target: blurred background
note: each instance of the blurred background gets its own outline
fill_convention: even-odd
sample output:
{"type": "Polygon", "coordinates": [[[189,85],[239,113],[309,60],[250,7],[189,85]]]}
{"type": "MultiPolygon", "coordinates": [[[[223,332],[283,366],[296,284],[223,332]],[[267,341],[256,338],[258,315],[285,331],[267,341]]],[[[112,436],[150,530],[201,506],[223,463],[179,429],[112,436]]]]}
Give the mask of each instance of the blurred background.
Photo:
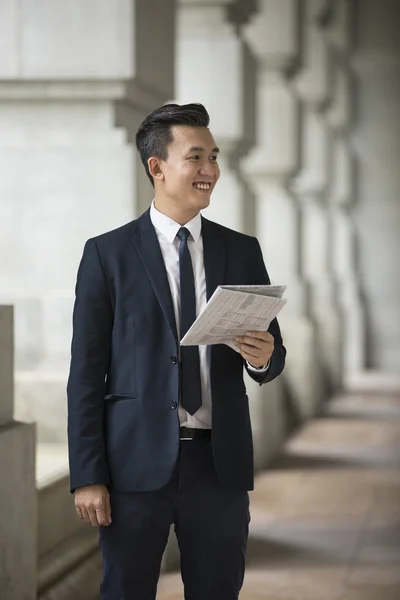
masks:
{"type": "MultiPolygon", "coordinates": [[[[141,121],[154,108],[166,102],[203,102],[211,116],[211,129],[221,150],[222,175],[205,216],[229,227],[259,237],[272,284],[286,284],[288,302],[279,319],[288,353],[286,370],[280,379],[261,388],[248,380],[258,476],[249,557],[248,598],[293,598],[269,594],[303,581],[306,598],[327,598],[326,582],[347,600],[372,598],[371,586],[385,586],[400,598],[400,580],[389,567],[400,560],[400,542],[388,541],[388,531],[400,533],[399,491],[400,399],[400,2],[393,0],[52,0],[0,0],[0,400],[0,596],[2,600],[96,598],[100,572],[96,533],[76,520],[68,489],[65,389],[70,357],[71,321],[76,273],[85,240],[137,218],[150,204],[153,193],[134,147],[134,136],[141,121]],[[384,530],[363,552],[363,539],[372,535],[367,516],[375,511],[384,530]],[[354,580],[343,575],[358,551],[364,554],[354,580]],[[329,574],[309,573],[321,555],[328,556],[329,574]],[[338,528],[344,535],[328,548],[318,545],[338,528]],[[320,581],[326,592],[313,596],[305,581],[320,581]],[[371,563],[385,575],[371,582],[371,563]],[[322,524],[312,519],[329,505],[322,524]],[[309,513],[295,513],[295,506],[313,506],[309,513]],[[297,517],[295,535],[285,519],[297,517]],[[292,545],[295,536],[297,553],[281,550],[292,545]],[[376,500],[386,484],[385,500],[376,500]]],[[[164,560],[159,598],[180,598],[178,550],[172,536],[164,560]]]]}

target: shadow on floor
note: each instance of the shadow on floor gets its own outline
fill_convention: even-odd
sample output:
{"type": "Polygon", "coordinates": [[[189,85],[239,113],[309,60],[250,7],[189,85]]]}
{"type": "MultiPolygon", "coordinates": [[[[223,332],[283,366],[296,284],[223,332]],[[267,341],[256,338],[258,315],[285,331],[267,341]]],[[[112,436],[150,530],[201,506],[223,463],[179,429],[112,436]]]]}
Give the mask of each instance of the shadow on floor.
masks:
{"type": "Polygon", "coordinates": [[[346,558],[342,558],[327,550],[315,549],[316,550],[307,549],[300,545],[250,536],[248,543],[246,561],[247,567],[256,568],[266,564],[273,568],[278,566],[287,568],[294,567],[309,567],[317,565],[338,566],[346,564],[346,558]]]}
{"type": "Polygon", "coordinates": [[[284,470],[307,469],[314,469],[318,470],[323,469],[339,469],[348,468],[350,469],[355,467],[359,468],[363,466],[363,463],[367,468],[370,464],[361,460],[337,457],[324,456],[301,454],[290,454],[289,453],[280,456],[271,466],[269,470],[284,470]]]}
{"type": "Polygon", "coordinates": [[[393,468],[400,468],[400,458],[392,455],[383,453],[377,454],[355,456],[351,457],[330,456],[328,451],[325,456],[304,453],[298,454],[286,454],[279,457],[269,468],[270,471],[285,470],[301,470],[306,469],[310,470],[333,469],[368,469],[372,466],[376,467],[393,468]]]}

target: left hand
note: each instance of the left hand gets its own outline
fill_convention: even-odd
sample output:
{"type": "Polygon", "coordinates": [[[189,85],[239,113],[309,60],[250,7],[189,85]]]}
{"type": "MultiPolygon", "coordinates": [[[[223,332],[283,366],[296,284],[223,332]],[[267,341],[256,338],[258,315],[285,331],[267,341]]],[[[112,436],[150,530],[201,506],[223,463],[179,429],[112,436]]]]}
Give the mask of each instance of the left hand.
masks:
{"type": "Polygon", "coordinates": [[[274,337],[267,331],[250,331],[244,336],[240,336],[235,339],[235,344],[238,348],[243,358],[248,361],[248,363],[255,367],[262,367],[267,364],[271,357],[274,350],[274,337]]]}

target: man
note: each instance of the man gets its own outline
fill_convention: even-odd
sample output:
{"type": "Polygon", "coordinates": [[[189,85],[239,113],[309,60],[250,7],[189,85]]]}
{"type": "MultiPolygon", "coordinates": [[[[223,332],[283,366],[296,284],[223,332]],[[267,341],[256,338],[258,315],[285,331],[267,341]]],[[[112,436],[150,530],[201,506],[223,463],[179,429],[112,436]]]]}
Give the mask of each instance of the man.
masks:
{"type": "Polygon", "coordinates": [[[142,123],[136,137],[138,150],[155,192],[152,206],[139,219],[86,242],[77,280],[71,367],[68,385],[68,426],[71,484],[79,517],[100,528],[100,545],[103,562],[102,600],[149,600],[155,598],[162,556],[167,542],[170,526],[173,522],[181,553],[181,568],[186,600],[235,600],[243,584],[245,554],[250,516],[248,490],[253,489],[253,452],[248,400],[243,380],[243,366],[260,385],[277,377],[284,367],[285,351],[276,319],[266,332],[251,332],[236,341],[238,352],[225,345],[180,347],[179,341],[219,284],[270,284],[257,239],[238,233],[203,218],[199,213],[209,205],[211,194],[219,178],[218,149],[209,128],[209,117],[202,104],[167,105],[155,110],[142,123]]]}

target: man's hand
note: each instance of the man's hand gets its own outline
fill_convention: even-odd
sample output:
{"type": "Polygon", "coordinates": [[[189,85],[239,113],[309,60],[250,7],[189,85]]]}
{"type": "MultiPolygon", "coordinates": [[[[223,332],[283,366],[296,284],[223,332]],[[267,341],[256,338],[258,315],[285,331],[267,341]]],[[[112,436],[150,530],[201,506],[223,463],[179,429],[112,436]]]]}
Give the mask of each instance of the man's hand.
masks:
{"type": "Polygon", "coordinates": [[[101,526],[107,526],[111,524],[111,511],[109,491],[105,485],[99,484],[95,484],[82,487],[76,489],[74,494],[76,511],[80,519],[82,519],[89,523],[94,527],[101,526]]]}
{"type": "Polygon", "coordinates": [[[244,336],[240,336],[235,339],[235,344],[238,348],[243,358],[248,361],[249,364],[255,367],[262,367],[267,364],[271,357],[274,349],[274,337],[267,331],[250,331],[244,336]]]}

